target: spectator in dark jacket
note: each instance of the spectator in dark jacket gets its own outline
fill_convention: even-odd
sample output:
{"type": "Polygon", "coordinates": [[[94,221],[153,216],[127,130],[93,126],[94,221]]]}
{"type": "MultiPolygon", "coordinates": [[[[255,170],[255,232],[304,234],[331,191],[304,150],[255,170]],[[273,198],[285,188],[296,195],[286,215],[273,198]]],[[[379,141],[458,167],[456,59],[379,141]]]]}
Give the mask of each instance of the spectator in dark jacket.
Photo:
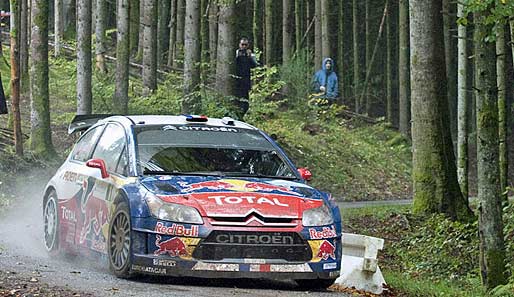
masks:
{"type": "Polygon", "coordinates": [[[8,113],[6,99],[3,88],[1,76],[0,74],[0,114],[6,114],[8,113]]]}
{"type": "Polygon", "coordinates": [[[247,38],[242,38],[239,43],[239,47],[236,52],[236,93],[236,97],[244,99],[245,100],[239,100],[238,104],[242,111],[244,115],[247,111],[249,107],[249,92],[251,88],[251,69],[258,66],[255,56],[249,48],[249,42],[247,38]]]}
{"type": "Polygon", "coordinates": [[[318,70],[315,74],[313,78],[313,92],[320,98],[324,98],[328,99],[332,104],[338,96],[338,79],[336,74],[334,71],[335,66],[334,61],[330,58],[324,58],[322,65],[322,69],[318,70]]]}

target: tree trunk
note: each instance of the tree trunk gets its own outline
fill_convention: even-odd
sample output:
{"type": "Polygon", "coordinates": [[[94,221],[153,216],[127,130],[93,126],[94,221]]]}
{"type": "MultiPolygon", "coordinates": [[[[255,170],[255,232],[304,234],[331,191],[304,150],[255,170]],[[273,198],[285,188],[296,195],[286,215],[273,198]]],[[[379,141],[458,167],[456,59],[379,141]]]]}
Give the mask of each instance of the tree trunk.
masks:
{"type": "MultiPolygon", "coordinates": [[[[458,85],[457,91],[458,118],[457,124],[458,128],[457,145],[457,174],[462,194],[467,200],[468,196],[468,131],[467,127],[468,123],[468,104],[469,98],[468,93],[469,85],[468,81],[467,52],[467,27],[462,25],[458,25],[458,77],[457,81],[458,85]]],[[[458,18],[462,18],[464,15],[464,4],[458,2],[458,18]]]]}
{"type": "Polygon", "coordinates": [[[200,81],[200,74],[199,65],[201,61],[200,44],[200,0],[188,0],[186,3],[186,19],[185,28],[188,28],[185,32],[184,63],[184,98],[182,102],[182,112],[187,114],[191,113],[195,114],[201,112],[201,99],[198,93],[198,88],[200,81]]]}
{"type": "Polygon", "coordinates": [[[390,3],[390,7],[388,11],[386,29],[386,40],[387,54],[386,71],[387,75],[386,84],[386,118],[388,122],[394,126],[397,122],[395,113],[394,108],[397,102],[397,96],[396,90],[397,86],[396,82],[397,72],[397,65],[398,67],[396,56],[397,56],[396,45],[397,44],[396,39],[395,28],[397,16],[397,8],[394,3],[390,3]]]}
{"type": "MultiPolygon", "coordinates": [[[[209,8],[209,43],[210,41],[209,50],[210,50],[209,55],[210,59],[211,67],[216,68],[217,47],[218,23],[218,6],[216,1],[211,1],[209,8]]],[[[261,25],[261,23],[258,24],[261,25]]]]}
{"type": "Polygon", "coordinates": [[[143,0],[139,0],[139,13],[139,33],[138,48],[136,58],[136,60],[140,60],[143,56],[144,49],[144,45],[145,19],[145,1],[143,0]]]}
{"type": "MultiPolygon", "coordinates": [[[[233,81],[232,76],[234,72],[234,68],[235,54],[233,48],[235,41],[234,29],[235,9],[233,0],[227,1],[219,6],[218,39],[216,73],[216,88],[222,95],[227,96],[233,95],[233,81]]],[[[266,0],[266,4],[272,1],[266,0]]]]}
{"type": "Polygon", "coordinates": [[[456,125],[457,96],[456,67],[455,38],[453,37],[455,28],[456,20],[454,16],[455,12],[453,8],[456,4],[450,0],[443,0],[443,7],[442,14],[443,12],[444,32],[445,54],[446,72],[448,91],[448,97],[451,123],[450,130],[452,133],[452,139],[455,139],[457,124],[456,125]]]}
{"type": "Polygon", "coordinates": [[[64,30],[63,23],[63,15],[62,15],[64,7],[63,6],[63,0],[55,0],[55,5],[54,12],[55,10],[54,23],[54,53],[55,57],[57,57],[61,54],[62,42],[63,34],[64,30]]]}
{"type": "Polygon", "coordinates": [[[50,123],[49,90],[48,85],[49,74],[48,61],[48,3],[44,1],[32,0],[31,5],[31,21],[32,27],[30,49],[30,87],[31,109],[31,122],[30,147],[34,154],[43,158],[51,158],[56,155],[52,143],[50,123]]]}
{"type": "Polygon", "coordinates": [[[23,93],[27,92],[29,88],[28,61],[29,56],[28,51],[28,30],[29,32],[28,19],[30,18],[28,6],[28,0],[21,0],[20,40],[19,39],[20,71],[20,88],[23,93]]]}
{"type": "Polygon", "coordinates": [[[322,38],[322,24],[321,5],[321,1],[323,0],[314,0],[315,4],[315,8],[314,15],[315,13],[314,34],[314,62],[315,68],[320,67],[322,62],[323,57],[322,38]]]}
{"type": "Polygon", "coordinates": [[[184,43],[184,39],[185,5],[185,0],[177,0],[177,23],[176,36],[175,57],[173,67],[179,68],[183,66],[183,62],[182,61],[183,57],[184,43]]]}
{"type": "Polygon", "coordinates": [[[410,0],[409,6],[410,14],[411,75],[412,89],[412,136],[413,158],[413,182],[414,196],[413,209],[415,213],[443,213],[454,220],[464,221],[469,220],[472,215],[467,203],[460,191],[457,180],[455,162],[449,126],[446,83],[445,76],[443,28],[441,11],[442,7],[442,0],[410,0]]]}
{"type": "Polygon", "coordinates": [[[130,55],[136,55],[138,47],[140,31],[139,30],[140,26],[139,23],[140,7],[139,0],[129,0],[129,11],[130,17],[129,21],[130,47],[130,55]]]}
{"type": "Polygon", "coordinates": [[[95,29],[96,43],[95,54],[96,52],[96,68],[99,72],[103,73],[107,73],[107,71],[105,63],[105,59],[104,55],[106,51],[106,34],[105,36],[107,25],[107,4],[106,0],[96,0],[97,11],[96,18],[96,25],[95,29]]]}
{"type": "Polygon", "coordinates": [[[301,44],[303,32],[303,28],[302,23],[303,19],[302,0],[294,0],[295,23],[295,51],[298,53],[301,49],[301,44]]]}
{"type": "Polygon", "coordinates": [[[409,0],[400,0],[399,5],[399,130],[406,138],[410,138],[411,125],[410,121],[411,121],[410,83],[410,70],[409,66],[410,60],[409,35],[409,0]]]}
{"type": "Polygon", "coordinates": [[[480,266],[482,282],[487,288],[491,289],[506,282],[505,271],[505,252],[504,248],[502,214],[499,189],[498,150],[498,110],[497,101],[498,93],[496,79],[496,54],[494,42],[488,41],[487,35],[492,31],[492,25],[485,25],[485,20],[490,14],[489,6],[484,12],[478,12],[474,14],[475,28],[475,35],[474,40],[475,44],[476,104],[477,132],[477,168],[479,211],[480,266]]]}
{"type": "Polygon", "coordinates": [[[283,64],[287,64],[292,54],[293,45],[292,41],[293,33],[292,28],[291,1],[289,0],[282,0],[283,9],[282,20],[282,60],[283,64]]]}
{"type": "Polygon", "coordinates": [[[338,62],[336,72],[337,70],[339,74],[339,78],[338,80],[341,99],[339,101],[340,105],[344,103],[343,100],[349,96],[348,91],[346,86],[349,75],[348,73],[349,65],[346,57],[348,49],[347,45],[350,40],[347,35],[348,35],[347,18],[346,13],[347,15],[347,2],[346,1],[339,3],[339,13],[338,20],[339,18],[338,35],[338,59],[337,57],[338,62]]]}
{"type": "Polygon", "coordinates": [[[92,57],[91,48],[91,10],[92,12],[91,0],[83,0],[78,1],[77,14],[78,18],[77,27],[77,114],[81,115],[92,114],[92,68],[91,61],[92,57]]]}
{"type": "Polygon", "coordinates": [[[144,17],[144,38],[143,61],[143,95],[146,96],[157,89],[157,0],[145,0],[144,17]]]}
{"type": "Polygon", "coordinates": [[[14,135],[15,151],[18,156],[23,156],[23,143],[21,127],[20,102],[20,80],[19,57],[20,59],[19,50],[19,42],[20,38],[19,33],[20,29],[21,3],[19,0],[12,0],[10,3],[11,20],[10,37],[10,49],[11,71],[11,79],[10,83],[11,93],[11,110],[13,114],[13,129],[14,135]]]}
{"type": "Polygon", "coordinates": [[[170,33],[168,49],[168,58],[167,65],[168,67],[172,67],[174,63],[175,56],[176,36],[176,21],[177,1],[175,0],[171,0],[170,9],[170,21],[169,25],[170,29],[170,33]]]}
{"type": "Polygon", "coordinates": [[[359,22],[361,21],[359,18],[358,0],[353,0],[352,13],[352,20],[353,42],[353,94],[355,102],[355,112],[360,112],[359,92],[359,88],[361,81],[361,72],[359,44],[359,22]]]}
{"type": "Polygon", "coordinates": [[[169,15],[170,11],[170,1],[164,1],[162,0],[157,2],[158,8],[158,12],[157,37],[157,64],[158,66],[163,64],[165,49],[169,43],[168,38],[169,34],[168,31],[169,15]]]}
{"type": "Polygon", "coordinates": [[[128,103],[129,71],[130,49],[130,4],[129,0],[117,0],[117,33],[116,56],[116,71],[115,92],[113,100],[113,112],[119,114],[128,114],[128,103]]]}
{"type": "Polygon", "coordinates": [[[499,140],[499,163],[500,185],[500,194],[502,198],[502,201],[508,202],[507,190],[508,182],[507,140],[506,135],[507,135],[506,98],[506,62],[505,29],[505,25],[498,24],[496,27],[496,61],[497,67],[496,71],[497,75],[498,101],[498,106],[499,140]]]}
{"type": "Polygon", "coordinates": [[[210,47],[209,39],[208,16],[208,9],[210,0],[201,0],[200,19],[200,32],[201,39],[200,37],[201,47],[201,65],[200,70],[202,78],[202,81],[204,81],[205,77],[206,64],[203,63],[209,63],[209,45],[210,47]]]}
{"type": "Polygon", "coordinates": [[[270,65],[274,62],[273,59],[273,1],[271,0],[265,0],[265,51],[264,49],[265,57],[265,63],[269,65],[270,65]]]}
{"type": "Polygon", "coordinates": [[[331,50],[330,33],[330,24],[330,18],[329,16],[331,11],[334,7],[330,5],[330,0],[321,0],[320,6],[321,12],[321,46],[322,50],[321,53],[322,59],[329,57],[334,58],[333,54],[331,50]]]}
{"type": "MultiPolygon", "coordinates": [[[[372,48],[371,50],[372,44],[371,24],[370,5],[370,0],[364,0],[365,10],[365,16],[364,20],[365,26],[365,34],[364,32],[365,44],[364,55],[365,59],[364,68],[366,71],[365,75],[365,79],[371,74],[366,70],[370,69],[371,62],[372,48]]],[[[367,86],[365,81],[362,94],[366,95],[360,97],[360,104],[364,109],[364,114],[368,116],[370,107],[369,100],[369,95],[366,90],[367,86]]]]}

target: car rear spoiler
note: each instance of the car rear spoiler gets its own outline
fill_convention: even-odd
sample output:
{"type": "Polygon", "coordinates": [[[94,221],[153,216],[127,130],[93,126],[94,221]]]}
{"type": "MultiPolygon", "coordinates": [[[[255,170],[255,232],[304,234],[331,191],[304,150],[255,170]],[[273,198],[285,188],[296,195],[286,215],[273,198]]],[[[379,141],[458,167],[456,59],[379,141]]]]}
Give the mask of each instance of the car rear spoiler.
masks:
{"type": "Polygon", "coordinates": [[[76,115],[71,122],[68,128],[68,134],[72,134],[78,131],[82,131],[87,129],[95,124],[100,120],[114,115],[110,114],[90,114],[88,115],[76,115]]]}

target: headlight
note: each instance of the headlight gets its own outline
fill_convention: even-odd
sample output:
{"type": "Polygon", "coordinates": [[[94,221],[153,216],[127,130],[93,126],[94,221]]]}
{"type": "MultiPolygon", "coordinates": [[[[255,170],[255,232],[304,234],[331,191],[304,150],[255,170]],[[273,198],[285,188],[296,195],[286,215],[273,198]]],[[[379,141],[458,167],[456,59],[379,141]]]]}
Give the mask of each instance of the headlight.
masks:
{"type": "Polygon", "coordinates": [[[159,219],[164,220],[176,222],[198,224],[203,224],[203,220],[200,214],[196,208],[188,206],[172,203],[168,203],[163,201],[159,198],[153,195],[149,195],[146,200],[152,214],[159,219]]]}
{"type": "Polygon", "coordinates": [[[318,208],[309,209],[303,212],[302,221],[303,226],[319,226],[328,225],[333,223],[333,217],[331,212],[327,205],[323,204],[324,205],[318,208]]]}

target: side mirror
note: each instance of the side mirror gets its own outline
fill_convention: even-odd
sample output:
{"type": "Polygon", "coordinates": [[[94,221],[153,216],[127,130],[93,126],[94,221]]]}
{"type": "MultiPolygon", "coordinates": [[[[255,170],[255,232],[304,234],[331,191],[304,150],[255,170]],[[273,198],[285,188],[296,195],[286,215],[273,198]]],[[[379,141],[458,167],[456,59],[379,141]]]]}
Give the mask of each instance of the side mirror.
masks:
{"type": "Polygon", "coordinates": [[[100,159],[92,159],[86,162],[86,166],[92,168],[96,168],[100,169],[102,178],[106,178],[109,177],[104,160],[100,159]]]}
{"type": "Polygon", "coordinates": [[[298,172],[299,172],[303,180],[310,181],[312,178],[312,174],[309,169],[305,168],[298,168],[298,172]]]}

